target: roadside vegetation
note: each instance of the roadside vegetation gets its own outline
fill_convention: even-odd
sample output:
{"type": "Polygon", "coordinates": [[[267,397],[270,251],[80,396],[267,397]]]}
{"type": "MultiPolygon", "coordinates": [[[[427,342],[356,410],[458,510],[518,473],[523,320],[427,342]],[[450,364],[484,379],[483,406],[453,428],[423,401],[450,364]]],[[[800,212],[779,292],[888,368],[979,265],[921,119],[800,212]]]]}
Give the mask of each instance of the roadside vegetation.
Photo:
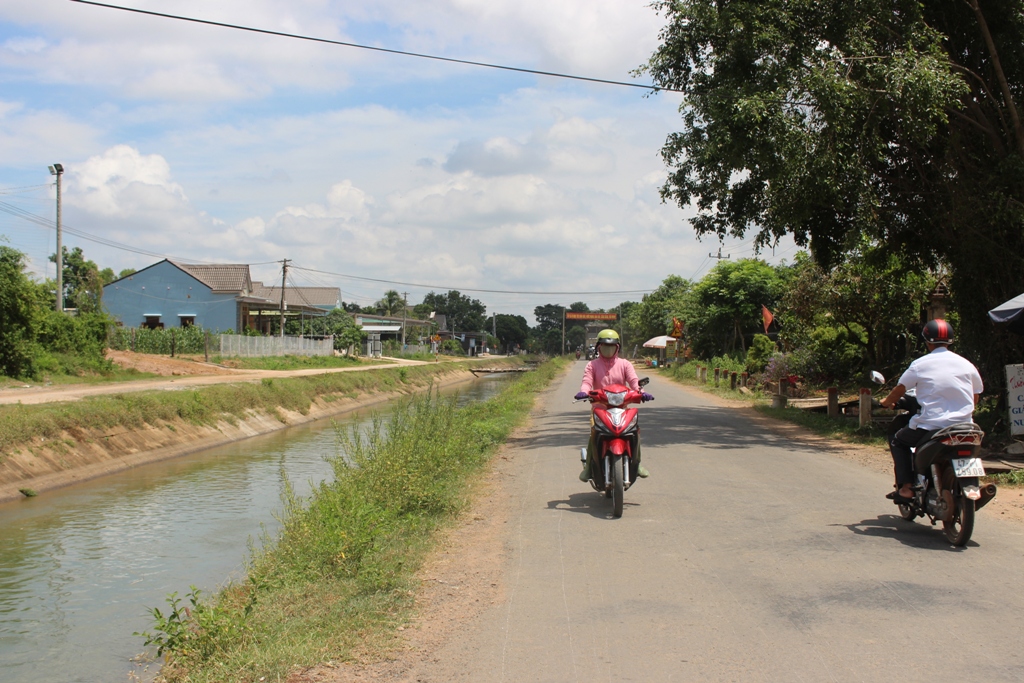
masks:
{"type": "Polygon", "coordinates": [[[388,365],[389,361],[378,359],[370,359],[351,356],[302,356],[286,355],[284,356],[254,357],[211,357],[210,361],[216,364],[238,369],[259,370],[289,370],[327,368],[356,367],[373,364],[388,365]]]}
{"type": "Polygon", "coordinates": [[[433,532],[450,521],[469,503],[475,478],[498,447],[527,415],[537,391],[546,386],[565,364],[557,358],[514,380],[500,395],[486,402],[456,408],[455,399],[426,393],[406,401],[386,419],[377,418],[368,432],[339,432],[339,453],[331,458],[335,480],[320,484],[305,501],[286,494],[281,531],[252,551],[245,580],[206,597],[193,588],[186,599],[171,595],[166,609],[153,609],[154,627],[143,636],[166,657],[161,676],[172,682],[284,680],[292,669],[384,651],[394,643],[395,629],[409,618],[413,605],[414,574],[432,545],[433,532]]]}
{"type": "Polygon", "coordinates": [[[88,398],[80,401],[30,405],[17,404],[0,406],[0,459],[17,447],[39,438],[53,439],[66,430],[84,429],[135,428],[142,424],[154,424],[179,419],[195,424],[213,424],[223,419],[243,419],[251,410],[272,414],[278,407],[306,415],[315,399],[331,401],[368,392],[414,391],[430,384],[437,376],[466,370],[466,365],[453,363],[380,369],[369,372],[321,374],[303,377],[265,379],[260,382],[216,385],[189,390],[136,392],[88,398]]]}

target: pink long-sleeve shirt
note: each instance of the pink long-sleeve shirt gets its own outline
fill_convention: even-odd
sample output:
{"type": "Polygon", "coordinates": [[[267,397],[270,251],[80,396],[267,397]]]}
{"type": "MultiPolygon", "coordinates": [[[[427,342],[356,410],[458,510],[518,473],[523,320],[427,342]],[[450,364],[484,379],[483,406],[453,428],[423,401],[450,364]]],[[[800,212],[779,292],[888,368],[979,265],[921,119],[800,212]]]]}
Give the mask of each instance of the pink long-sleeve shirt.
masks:
{"type": "Polygon", "coordinates": [[[632,363],[617,356],[611,359],[606,359],[598,355],[587,364],[580,389],[583,393],[596,389],[602,389],[613,384],[620,384],[625,385],[634,390],[639,392],[639,380],[632,363]]]}

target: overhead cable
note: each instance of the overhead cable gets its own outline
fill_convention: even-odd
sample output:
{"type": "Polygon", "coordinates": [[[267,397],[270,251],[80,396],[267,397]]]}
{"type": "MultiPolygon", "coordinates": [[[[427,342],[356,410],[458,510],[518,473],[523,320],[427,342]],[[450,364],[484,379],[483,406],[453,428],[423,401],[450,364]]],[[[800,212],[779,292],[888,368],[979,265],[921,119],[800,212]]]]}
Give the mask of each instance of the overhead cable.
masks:
{"type": "Polygon", "coordinates": [[[557,295],[561,296],[578,295],[633,294],[640,294],[651,293],[654,289],[598,291],[524,291],[483,289],[477,288],[424,284],[365,277],[301,267],[292,265],[292,269],[356,280],[379,283],[406,286],[434,290],[455,290],[481,293],[502,294],[545,295],[557,295]]]}
{"type": "Polygon", "coordinates": [[[75,3],[194,23],[262,34],[386,53],[432,60],[550,77],[568,79],[602,84],[636,88],[652,91],[683,92],[682,90],[646,84],[634,83],[537,70],[412,52],[290,33],[221,22],[134,8],[88,0],[69,0],[75,3]]]}

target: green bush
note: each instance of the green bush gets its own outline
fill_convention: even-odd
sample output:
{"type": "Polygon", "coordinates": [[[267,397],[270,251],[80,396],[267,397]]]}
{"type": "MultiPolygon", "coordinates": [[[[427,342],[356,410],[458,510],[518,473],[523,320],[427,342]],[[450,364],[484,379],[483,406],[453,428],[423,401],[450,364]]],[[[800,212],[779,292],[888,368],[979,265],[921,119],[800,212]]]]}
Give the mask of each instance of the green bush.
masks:
{"type": "Polygon", "coordinates": [[[773,354],[777,352],[776,344],[767,335],[757,334],[753,338],[752,343],[747,352],[746,361],[746,370],[752,373],[758,373],[763,371],[767,365],[773,354]]]}
{"type": "Polygon", "coordinates": [[[112,329],[109,341],[110,348],[150,354],[170,355],[173,340],[175,354],[195,354],[204,353],[205,348],[204,329],[197,326],[190,326],[181,328],[158,329],[117,327],[112,329]]]}

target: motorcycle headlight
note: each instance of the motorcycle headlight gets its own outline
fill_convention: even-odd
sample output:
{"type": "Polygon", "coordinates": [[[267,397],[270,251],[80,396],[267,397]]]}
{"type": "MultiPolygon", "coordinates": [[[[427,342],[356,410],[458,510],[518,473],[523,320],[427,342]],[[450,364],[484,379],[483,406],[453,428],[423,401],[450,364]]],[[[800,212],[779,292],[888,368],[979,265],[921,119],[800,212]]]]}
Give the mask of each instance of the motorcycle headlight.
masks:
{"type": "Polygon", "coordinates": [[[606,392],[607,401],[609,406],[621,406],[624,400],[625,396],[625,392],[611,393],[613,392],[606,392]]]}

